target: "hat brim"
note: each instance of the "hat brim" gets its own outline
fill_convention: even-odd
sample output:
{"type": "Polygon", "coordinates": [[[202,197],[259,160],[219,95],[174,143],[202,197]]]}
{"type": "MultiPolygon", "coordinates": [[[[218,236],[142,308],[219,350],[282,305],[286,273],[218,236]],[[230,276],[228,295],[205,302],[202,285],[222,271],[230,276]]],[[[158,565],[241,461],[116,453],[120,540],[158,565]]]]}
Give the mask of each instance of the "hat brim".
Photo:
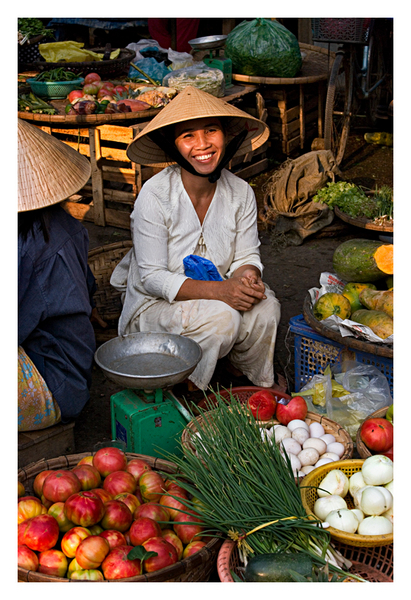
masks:
{"type": "Polygon", "coordinates": [[[145,127],[134,139],[127,148],[127,156],[133,162],[147,166],[165,167],[172,164],[166,153],[148,136],[152,131],[159,130],[174,124],[198,118],[213,117],[219,117],[224,118],[227,136],[230,138],[235,136],[242,131],[247,130],[247,135],[237,151],[236,156],[244,155],[257,149],[267,141],[270,133],[268,126],[262,121],[254,117],[223,100],[191,86],[188,86],[167,104],[145,127]]]}
{"type": "Polygon", "coordinates": [[[91,175],[91,166],[88,159],[60,140],[21,119],[18,119],[18,213],[43,208],[61,202],[82,188],[87,182],[91,175]]]}

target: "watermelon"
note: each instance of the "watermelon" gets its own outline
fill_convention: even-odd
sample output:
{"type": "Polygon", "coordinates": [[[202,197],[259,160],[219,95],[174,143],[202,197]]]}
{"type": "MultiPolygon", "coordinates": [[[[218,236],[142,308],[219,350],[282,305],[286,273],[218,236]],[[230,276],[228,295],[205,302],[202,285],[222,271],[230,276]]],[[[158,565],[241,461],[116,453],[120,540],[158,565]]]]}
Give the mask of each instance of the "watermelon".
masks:
{"type": "Polygon", "coordinates": [[[385,244],[377,240],[361,239],[351,239],[340,244],[334,252],[333,259],[333,267],[335,272],[343,281],[350,282],[372,282],[377,281],[393,273],[393,244],[385,244]]]}
{"type": "Polygon", "coordinates": [[[233,72],[239,74],[255,76],[276,77],[295,77],[301,68],[302,60],[300,48],[297,38],[284,26],[274,19],[258,18],[250,21],[244,20],[230,32],[226,39],[224,51],[226,57],[231,59],[233,72]]]}

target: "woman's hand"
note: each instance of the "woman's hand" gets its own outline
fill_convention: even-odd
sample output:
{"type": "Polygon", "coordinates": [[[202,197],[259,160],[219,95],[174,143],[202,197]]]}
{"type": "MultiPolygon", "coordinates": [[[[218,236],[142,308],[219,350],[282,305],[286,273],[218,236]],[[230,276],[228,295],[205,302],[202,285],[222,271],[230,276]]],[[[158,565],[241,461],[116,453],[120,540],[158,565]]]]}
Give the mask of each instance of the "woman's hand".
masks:
{"type": "Polygon", "coordinates": [[[265,293],[265,287],[260,278],[254,276],[248,276],[244,274],[241,276],[234,276],[229,279],[219,283],[219,288],[218,299],[224,301],[233,308],[240,311],[250,311],[257,303],[266,298],[265,293]]]}

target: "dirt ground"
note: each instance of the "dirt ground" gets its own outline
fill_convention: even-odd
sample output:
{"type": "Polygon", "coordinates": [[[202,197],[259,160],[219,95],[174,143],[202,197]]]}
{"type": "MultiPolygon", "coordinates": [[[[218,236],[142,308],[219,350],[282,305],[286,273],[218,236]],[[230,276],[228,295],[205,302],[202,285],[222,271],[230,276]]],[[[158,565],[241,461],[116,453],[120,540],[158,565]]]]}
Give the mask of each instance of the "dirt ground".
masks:
{"type": "MultiPolygon", "coordinates": [[[[333,252],[340,243],[348,238],[378,236],[378,233],[370,232],[350,226],[335,218],[331,226],[304,241],[303,245],[282,247],[273,243],[270,230],[260,229],[262,261],[265,266],[264,279],[270,287],[274,289],[282,307],[282,315],[278,333],[274,363],[275,369],[286,375],[290,392],[294,390],[294,374],[293,341],[289,331],[289,322],[291,318],[302,313],[304,300],[308,289],[318,286],[319,277],[322,272],[331,270],[333,252]]],[[[383,185],[393,186],[393,149],[388,147],[368,144],[363,140],[363,131],[354,131],[350,137],[344,161],[341,166],[344,178],[372,190],[383,185]]],[[[110,441],[111,437],[110,396],[120,390],[119,386],[107,380],[96,365],[93,371],[93,380],[90,400],[75,425],[75,452],[92,451],[97,443],[110,441]]],[[[111,227],[98,227],[89,223],[84,223],[89,232],[90,240],[90,249],[103,245],[130,238],[128,231],[111,227]]],[[[274,171],[267,171],[252,180],[258,204],[263,205],[264,185],[274,171]]]]}

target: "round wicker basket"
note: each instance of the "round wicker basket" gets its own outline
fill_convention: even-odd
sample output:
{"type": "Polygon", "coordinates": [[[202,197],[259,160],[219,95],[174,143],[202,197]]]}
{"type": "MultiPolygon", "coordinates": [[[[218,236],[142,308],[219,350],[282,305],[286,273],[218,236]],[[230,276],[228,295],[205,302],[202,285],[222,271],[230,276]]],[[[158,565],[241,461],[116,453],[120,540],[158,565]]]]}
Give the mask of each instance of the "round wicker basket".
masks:
{"type": "MultiPolygon", "coordinates": [[[[358,453],[361,458],[365,459],[377,453],[372,452],[364,443],[361,438],[361,430],[362,422],[357,431],[356,438],[356,448],[358,453]]],[[[387,406],[374,412],[368,416],[365,420],[372,418],[384,418],[386,414],[389,407],[387,406]]]]}
{"type": "Polygon", "coordinates": [[[96,342],[102,343],[118,335],[117,326],[122,307],[121,300],[121,293],[110,285],[110,277],[115,267],[132,247],[132,240],[126,240],[98,247],[89,251],[88,258],[88,264],[96,280],[97,290],[93,297],[98,311],[103,320],[107,322],[107,329],[101,329],[96,324],[95,329],[96,342]]]}
{"type": "MultiPolygon", "coordinates": [[[[124,581],[141,582],[203,582],[208,581],[214,569],[218,553],[222,540],[218,538],[210,538],[206,545],[196,553],[185,559],[181,560],[175,564],[153,573],[147,573],[134,577],[116,580],[120,582],[124,581]]],[[[62,456],[47,460],[42,460],[26,466],[18,470],[18,479],[25,487],[26,495],[34,495],[32,485],[37,474],[44,470],[70,469],[78,464],[79,460],[95,452],[83,453],[62,456]]],[[[72,582],[67,578],[53,576],[18,567],[18,582],[72,582]]],[[[173,463],[162,459],[134,453],[126,453],[127,459],[139,458],[144,460],[155,470],[172,474],[178,471],[177,466],[173,463]]],[[[107,583],[114,580],[106,580],[107,583]]]]}
{"type": "MultiPolygon", "coordinates": [[[[102,79],[107,79],[127,74],[129,69],[130,64],[137,54],[129,48],[121,48],[118,58],[107,60],[76,62],[63,61],[59,62],[48,62],[41,58],[33,63],[33,66],[40,71],[49,70],[60,68],[85,76],[89,73],[94,72],[98,73],[102,79]]],[[[104,54],[106,48],[92,48],[93,52],[104,54]]]]}
{"type": "MultiPolygon", "coordinates": [[[[319,422],[324,428],[325,432],[334,435],[336,441],[344,444],[344,452],[341,458],[343,460],[353,457],[354,444],[348,432],[337,423],[327,417],[308,411],[306,419],[308,425],[314,422],[319,422]]],[[[184,429],[182,435],[182,445],[186,448],[195,451],[190,441],[191,437],[198,429],[198,425],[202,426],[205,416],[201,415],[191,421],[184,429]]],[[[238,399],[241,403],[245,404],[250,396],[255,392],[267,388],[253,387],[239,387],[231,389],[231,394],[238,399]]],[[[207,400],[202,400],[198,406],[202,408],[206,409],[211,405],[206,402],[215,402],[216,394],[207,395],[207,400]]],[[[280,423],[276,418],[271,420],[259,422],[260,426],[267,428],[280,423]]],[[[271,390],[276,397],[277,401],[281,399],[288,399],[291,397],[275,390],[271,390]]],[[[224,390],[219,393],[220,396],[228,401],[230,400],[230,391],[224,390]]],[[[205,413],[212,416],[212,410],[205,413]]]]}
{"type": "MultiPolygon", "coordinates": [[[[301,486],[301,494],[303,506],[310,517],[317,519],[313,511],[314,505],[318,497],[316,489],[320,484],[323,479],[331,470],[336,469],[343,471],[348,477],[361,470],[364,460],[362,459],[347,459],[326,464],[313,470],[305,477],[301,486]]],[[[350,534],[339,530],[330,526],[328,529],[332,538],[350,546],[363,547],[378,547],[393,544],[393,534],[377,535],[361,535],[356,533],[350,534]]],[[[348,508],[354,508],[354,504],[349,493],[343,498],[346,500],[348,508]]]]}
{"type": "MultiPolygon", "coordinates": [[[[337,550],[347,559],[352,562],[352,566],[349,571],[354,575],[360,576],[370,582],[393,582],[393,544],[379,547],[355,547],[344,544],[340,542],[333,541],[332,545],[337,550]]],[[[221,582],[234,582],[233,572],[240,578],[242,577],[242,568],[236,544],[231,540],[225,540],[219,551],[217,559],[217,572],[221,582]]]]}

